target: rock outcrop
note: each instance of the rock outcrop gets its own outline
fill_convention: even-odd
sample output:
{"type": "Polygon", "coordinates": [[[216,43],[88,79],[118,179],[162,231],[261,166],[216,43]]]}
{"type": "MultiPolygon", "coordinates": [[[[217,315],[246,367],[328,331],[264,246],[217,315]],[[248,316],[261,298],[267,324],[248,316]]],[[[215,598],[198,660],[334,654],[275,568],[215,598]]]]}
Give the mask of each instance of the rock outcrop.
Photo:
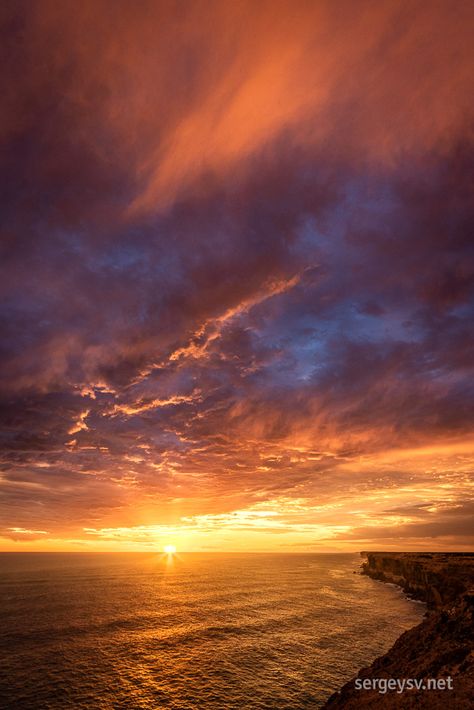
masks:
{"type": "Polygon", "coordinates": [[[373,708],[423,708],[451,710],[474,708],[474,553],[392,553],[370,552],[362,554],[368,558],[362,567],[362,572],[378,580],[397,584],[408,594],[427,603],[428,612],[424,621],[401,636],[387,654],[379,658],[369,667],[364,669],[329,699],[323,708],[330,710],[373,708]],[[378,689],[358,689],[364,679],[415,679],[425,682],[429,679],[451,679],[444,689],[426,690],[414,688],[400,692],[393,689],[381,694],[378,689]]]}

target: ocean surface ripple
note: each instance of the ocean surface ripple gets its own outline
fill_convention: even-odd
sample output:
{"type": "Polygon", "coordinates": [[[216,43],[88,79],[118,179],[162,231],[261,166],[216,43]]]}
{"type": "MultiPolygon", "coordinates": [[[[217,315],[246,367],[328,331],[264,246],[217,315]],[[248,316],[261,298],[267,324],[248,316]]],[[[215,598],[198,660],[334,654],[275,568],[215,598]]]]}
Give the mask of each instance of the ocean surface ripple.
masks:
{"type": "Polygon", "coordinates": [[[358,554],[246,554],[188,553],[168,558],[157,553],[95,554],[4,553],[0,555],[0,707],[4,710],[129,710],[170,708],[174,710],[273,709],[294,710],[319,707],[335,689],[388,648],[402,632],[422,620],[423,606],[406,600],[400,590],[353,573],[361,565],[358,554]]]}

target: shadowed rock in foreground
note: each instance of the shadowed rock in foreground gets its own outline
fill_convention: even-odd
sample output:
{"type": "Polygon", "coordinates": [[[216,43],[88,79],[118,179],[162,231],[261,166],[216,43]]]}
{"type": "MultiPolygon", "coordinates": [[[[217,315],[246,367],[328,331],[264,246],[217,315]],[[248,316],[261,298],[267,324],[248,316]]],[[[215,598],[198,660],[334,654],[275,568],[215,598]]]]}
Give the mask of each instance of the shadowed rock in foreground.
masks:
{"type": "Polygon", "coordinates": [[[474,708],[474,553],[394,553],[370,552],[361,554],[367,557],[361,572],[378,580],[397,584],[413,597],[426,602],[428,609],[425,621],[402,635],[388,652],[358,674],[359,686],[364,679],[433,679],[452,679],[444,690],[405,690],[401,694],[394,690],[382,694],[377,690],[356,689],[354,678],[330,698],[323,708],[329,710],[371,708],[423,708],[451,710],[474,708]]]}

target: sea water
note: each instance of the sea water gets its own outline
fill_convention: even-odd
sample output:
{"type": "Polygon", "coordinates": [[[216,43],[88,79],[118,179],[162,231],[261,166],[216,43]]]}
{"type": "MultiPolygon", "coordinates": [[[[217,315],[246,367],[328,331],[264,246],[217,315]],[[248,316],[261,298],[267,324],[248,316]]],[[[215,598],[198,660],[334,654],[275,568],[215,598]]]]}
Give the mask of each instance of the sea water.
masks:
{"type": "Polygon", "coordinates": [[[156,553],[4,553],[0,555],[0,703],[1,710],[51,710],[188,709],[221,710],[317,708],[362,667],[387,650],[403,631],[422,621],[423,607],[406,599],[400,590],[359,575],[360,557],[354,554],[236,554],[194,553],[166,556],[156,553]]]}

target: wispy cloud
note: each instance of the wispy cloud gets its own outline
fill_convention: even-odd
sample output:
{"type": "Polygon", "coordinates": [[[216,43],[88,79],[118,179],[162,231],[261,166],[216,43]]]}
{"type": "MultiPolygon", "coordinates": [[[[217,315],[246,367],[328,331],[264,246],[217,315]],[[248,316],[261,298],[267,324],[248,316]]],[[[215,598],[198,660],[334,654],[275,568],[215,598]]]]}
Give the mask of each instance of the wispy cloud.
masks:
{"type": "Polygon", "coordinates": [[[1,438],[0,511],[5,546],[28,539],[30,545],[90,545],[153,544],[157,536],[186,535],[185,545],[244,546],[253,535],[261,547],[331,545],[467,546],[474,532],[469,514],[474,446],[472,187],[473,150],[471,89],[473,81],[472,4],[378,2],[190,2],[66,2],[8,3],[2,33],[2,215],[0,393],[1,438]]]}

